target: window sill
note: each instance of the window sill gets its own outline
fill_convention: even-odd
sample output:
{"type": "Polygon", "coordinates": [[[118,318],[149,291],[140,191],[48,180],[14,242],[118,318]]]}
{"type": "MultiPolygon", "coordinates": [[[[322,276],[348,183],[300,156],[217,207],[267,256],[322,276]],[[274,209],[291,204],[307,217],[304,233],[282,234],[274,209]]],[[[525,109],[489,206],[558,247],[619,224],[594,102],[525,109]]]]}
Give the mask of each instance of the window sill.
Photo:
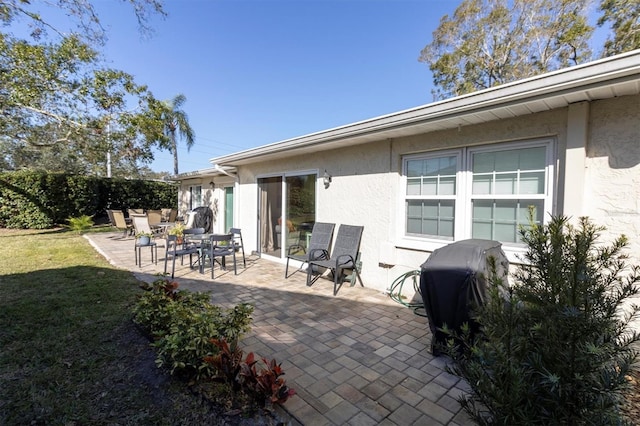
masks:
{"type": "MultiPolygon", "coordinates": [[[[427,252],[430,253],[455,241],[452,240],[432,240],[404,237],[395,242],[395,249],[427,252]]],[[[510,263],[511,264],[519,264],[524,263],[522,259],[526,251],[526,247],[521,245],[509,244],[503,244],[502,249],[510,263]]]]}

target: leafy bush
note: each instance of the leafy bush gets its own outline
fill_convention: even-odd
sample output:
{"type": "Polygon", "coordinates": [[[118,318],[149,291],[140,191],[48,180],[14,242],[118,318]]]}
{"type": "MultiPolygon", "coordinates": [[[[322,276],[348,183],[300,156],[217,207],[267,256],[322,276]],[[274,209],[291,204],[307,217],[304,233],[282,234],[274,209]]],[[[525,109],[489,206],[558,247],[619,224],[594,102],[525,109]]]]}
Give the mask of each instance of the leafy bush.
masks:
{"type": "Polygon", "coordinates": [[[210,340],[214,338],[223,338],[235,342],[241,335],[249,330],[253,306],[246,304],[240,304],[229,310],[224,310],[210,303],[208,294],[177,290],[178,284],[164,279],[157,279],[139,299],[134,308],[134,321],[144,327],[155,339],[154,345],[158,351],[156,363],[169,369],[172,374],[180,374],[194,378],[210,377],[214,372],[210,363],[205,362],[205,357],[217,353],[217,348],[210,340]]]}
{"type": "Polygon", "coordinates": [[[526,263],[518,268],[511,286],[496,277],[494,264],[489,291],[489,301],[475,312],[474,319],[481,325],[482,335],[473,338],[466,326],[460,339],[451,339],[448,352],[456,361],[449,371],[467,380],[472,394],[460,398],[461,405],[478,424],[538,425],[559,424],[621,424],[623,420],[618,408],[622,395],[628,384],[627,376],[638,355],[635,345],[640,337],[629,325],[637,318],[640,308],[625,302],[639,293],[640,267],[627,268],[624,251],[627,243],[623,235],[608,246],[598,243],[599,233],[605,228],[595,227],[587,218],[581,218],[577,227],[571,226],[566,217],[553,217],[549,224],[521,230],[522,241],[527,244],[526,263]],[[461,355],[455,345],[458,341],[462,342],[461,355]]]}
{"type": "Polygon", "coordinates": [[[46,229],[65,222],[67,218],[85,215],[96,217],[104,215],[107,208],[115,208],[126,209],[130,207],[143,207],[149,209],[158,209],[174,205],[177,191],[176,187],[168,183],[151,181],[137,180],[113,179],[25,170],[21,171],[0,173],[0,227],[15,228],[46,229]]]}

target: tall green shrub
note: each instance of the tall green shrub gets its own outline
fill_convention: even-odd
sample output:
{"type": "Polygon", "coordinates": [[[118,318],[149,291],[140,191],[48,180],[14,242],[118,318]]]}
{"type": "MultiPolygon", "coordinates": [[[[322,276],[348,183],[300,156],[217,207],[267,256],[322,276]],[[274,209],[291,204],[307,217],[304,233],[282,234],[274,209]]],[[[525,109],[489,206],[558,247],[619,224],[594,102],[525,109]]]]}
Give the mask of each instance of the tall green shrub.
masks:
{"type": "Polygon", "coordinates": [[[58,224],[64,224],[69,217],[89,216],[97,217],[106,215],[106,209],[111,208],[121,209],[136,208],[157,209],[177,206],[177,188],[170,183],[138,180],[113,179],[25,170],[21,171],[0,173],[0,227],[41,229],[50,228],[58,224]]]}
{"type": "Polygon", "coordinates": [[[622,393],[628,385],[626,377],[639,352],[634,348],[640,336],[629,324],[639,316],[640,308],[630,304],[628,299],[639,294],[640,267],[627,267],[626,238],[622,236],[609,245],[599,243],[599,234],[604,228],[594,226],[587,218],[581,218],[576,226],[572,226],[565,217],[554,217],[548,225],[534,225],[528,230],[521,230],[522,241],[527,244],[526,263],[518,268],[511,286],[493,275],[490,280],[489,301],[477,310],[474,317],[481,326],[482,334],[472,339],[467,331],[461,338],[463,349],[460,353],[451,339],[449,351],[456,361],[449,370],[468,381],[472,393],[459,399],[462,407],[479,424],[524,425],[578,424],[621,424],[623,420],[619,410],[622,393]]]}

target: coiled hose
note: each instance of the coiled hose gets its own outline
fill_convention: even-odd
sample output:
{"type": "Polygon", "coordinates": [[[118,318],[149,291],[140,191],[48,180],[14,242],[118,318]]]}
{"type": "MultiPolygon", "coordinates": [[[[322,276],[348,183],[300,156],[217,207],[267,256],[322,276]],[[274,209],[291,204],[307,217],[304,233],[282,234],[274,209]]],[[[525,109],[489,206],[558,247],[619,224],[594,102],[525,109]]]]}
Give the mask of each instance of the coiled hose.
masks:
{"type": "Polygon", "coordinates": [[[402,289],[406,281],[410,279],[412,282],[414,291],[422,296],[419,285],[419,279],[421,272],[420,270],[412,270],[397,277],[390,286],[388,291],[391,299],[413,310],[416,315],[426,317],[426,311],[423,303],[414,303],[402,301],[402,289]]]}

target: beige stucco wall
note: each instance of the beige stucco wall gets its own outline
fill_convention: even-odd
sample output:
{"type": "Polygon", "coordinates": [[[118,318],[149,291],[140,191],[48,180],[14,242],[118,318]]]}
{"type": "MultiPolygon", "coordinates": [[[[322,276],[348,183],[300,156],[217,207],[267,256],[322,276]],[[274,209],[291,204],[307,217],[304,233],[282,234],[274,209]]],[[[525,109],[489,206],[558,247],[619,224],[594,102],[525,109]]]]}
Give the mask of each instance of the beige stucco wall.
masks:
{"type": "Polygon", "coordinates": [[[640,264],[640,96],[628,96],[592,103],[589,131],[590,135],[587,150],[585,195],[584,213],[593,219],[595,223],[606,227],[608,231],[603,234],[603,238],[612,239],[624,233],[629,239],[630,251],[636,264],[640,264]]]}
{"type": "Polygon", "coordinates": [[[236,180],[227,176],[206,176],[195,178],[183,179],[180,183],[180,187],[178,199],[178,206],[179,216],[186,218],[186,214],[189,210],[190,200],[189,187],[200,185],[202,188],[202,205],[207,206],[213,211],[213,217],[212,232],[227,232],[224,225],[225,193],[224,186],[232,186],[236,187],[236,180]],[[210,182],[214,183],[212,189],[210,182]]]}

